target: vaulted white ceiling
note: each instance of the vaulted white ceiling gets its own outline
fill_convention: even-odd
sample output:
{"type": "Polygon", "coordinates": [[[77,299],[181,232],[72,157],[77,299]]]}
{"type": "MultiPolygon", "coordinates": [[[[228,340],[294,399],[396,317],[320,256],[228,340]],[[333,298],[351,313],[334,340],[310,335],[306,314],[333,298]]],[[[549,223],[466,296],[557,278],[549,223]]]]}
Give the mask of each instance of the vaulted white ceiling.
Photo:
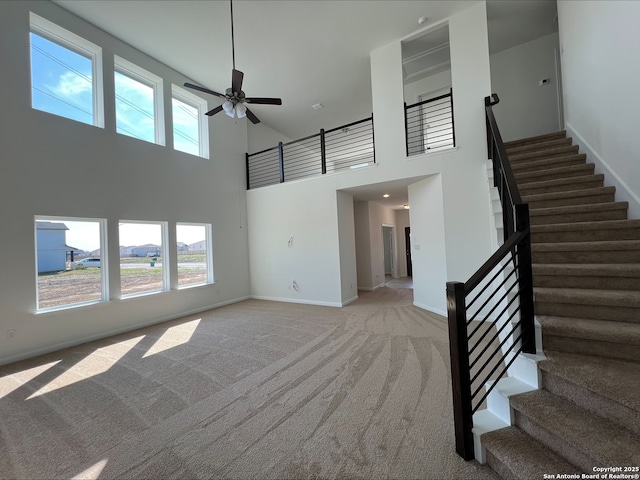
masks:
{"type": "MultiPolygon", "coordinates": [[[[234,24],[236,68],[245,73],[243,90],[250,96],[282,98],[283,106],[255,105],[251,107],[264,124],[293,139],[316,133],[322,128],[331,128],[367,117],[372,113],[370,69],[370,52],[397,39],[407,37],[475,4],[477,0],[234,0],[234,24]],[[314,110],[311,105],[323,103],[324,109],[314,110]],[[428,16],[428,22],[420,25],[417,19],[428,16]]],[[[59,5],[183,74],[194,82],[222,93],[230,86],[232,65],[229,1],[223,0],[53,0],[59,5]]],[[[555,14],[555,0],[489,0],[488,7],[491,51],[498,51],[548,33],[555,14]]],[[[219,99],[211,96],[210,105],[219,105],[219,99]]]]}

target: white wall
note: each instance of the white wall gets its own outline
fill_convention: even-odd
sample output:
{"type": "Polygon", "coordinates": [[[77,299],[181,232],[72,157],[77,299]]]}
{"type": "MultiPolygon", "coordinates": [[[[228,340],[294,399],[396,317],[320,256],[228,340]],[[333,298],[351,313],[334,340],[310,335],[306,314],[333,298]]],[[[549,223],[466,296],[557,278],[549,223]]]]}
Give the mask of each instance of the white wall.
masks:
{"type": "MultiPolygon", "coordinates": [[[[247,191],[252,296],[331,305],[341,305],[339,237],[336,210],[336,190],[347,190],[359,186],[401,179],[413,184],[431,175],[439,175],[440,193],[417,194],[410,199],[412,232],[420,233],[433,218],[439,221],[437,233],[429,233],[420,246],[430,255],[418,255],[414,260],[414,299],[417,304],[443,313],[445,284],[449,280],[466,280],[491,254],[488,185],[485,166],[486,152],[484,122],[484,97],[490,93],[489,61],[485,3],[481,2],[449,19],[453,87],[455,94],[455,108],[457,148],[443,153],[406,157],[405,149],[401,39],[371,52],[371,67],[377,166],[371,167],[247,191]],[[300,254],[293,255],[285,246],[289,234],[296,233],[296,245],[300,245],[300,254]],[[301,278],[301,292],[293,293],[286,288],[293,274],[301,278]],[[435,204],[439,206],[439,213],[432,212],[435,204]],[[308,240],[298,242],[298,235],[308,240]],[[435,259],[437,268],[430,263],[435,259]]],[[[361,216],[361,209],[375,211],[375,207],[356,204],[354,208],[358,287],[374,287],[384,281],[381,223],[394,223],[393,214],[382,222],[371,212],[368,226],[361,216]],[[370,230],[371,272],[364,273],[360,267],[364,250],[360,248],[359,229],[370,230]],[[376,236],[379,240],[379,265],[375,261],[376,236]]]]}
{"type": "Polygon", "coordinates": [[[372,290],[374,287],[372,272],[372,264],[370,230],[369,202],[355,202],[354,207],[355,242],[358,290],[372,290]]]}
{"type": "Polygon", "coordinates": [[[358,298],[357,293],[357,277],[355,227],[354,206],[353,195],[338,190],[337,195],[338,225],[340,266],[341,302],[344,305],[353,301],[358,298]]]}
{"type": "Polygon", "coordinates": [[[442,89],[447,88],[451,86],[451,69],[438,73],[404,85],[404,94],[405,102],[409,105],[419,102],[421,95],[442,89]]]}
{"type": "Polygon", "coordinates": [[[581,151],[588,154],[588,161],[596,163],[596,172],[606,173],[605,182],[617,186],[616,199],[630,201],[630,217],[640,218],[640,137],[637,132],[640,121],[640,90],[637,85],[640,74],[640,64],[637,60],[640,49],[640,2],[626,1],[595,1],[558,2],[558,8],[563,84],[565,126],[568,132],[581,147],[581,151]]]}
{"type": "Polygon", "coordinates": [[[234,122],[226,116],[213,117],[209,123],[211,160],[172,151],[170,83],[181,84],[188,79],[72,15],[50,2],[0,2],[0,88],[3,93],[0,135],[0,205],[0,220],[3,236],[0,261],[0,363],[184,314],[248,297],[249,291],[246,228],[246,199],[243,158],[246,147],[246,120],[234,122]],[[96,305],[36,314],[34,215],[101,218],[107,219],[111,301],[96,305]],[[29,10],[103,47],[105,71],[105,129],[98,128],[32,109],[30,95],[29,10]],[[175,222],[212,223],[215,284],[119,301],[118,223],[120,219],[167,221],[170,227],[170,252],[175,248],[175,222]],[[113,78],[112,67],[114,53],[164,78],[167,147],[159,146],[115,133],[113,78]],[[9,341],[5,332],[11,328],[17,332],[9,341]]]}
{"type": "MultiPolygon", "coordinates": [[[[335,189],[326,188],[320,178],[289,182],[248,191],[249,252],[251,268],[251,291],[254,298],[335,306],[342,306],[342,296],[340,267],[341,263],[338,227],[338,207],[335,189]],[[292,286],[295,280],[298,290],[292,286]],[[293,235],[293,241],[289,245],[289,240],[293,235]]],[[[347,259],[343,257],[342,262],[346,265],[347,259]]]]}
{"type": "Polygon", "coordinates": [[[558,48],[558,34],[551,34],[492,55],[490,56],[492,92],[498,93],[501,102],[493,109],[504,141],[539,135],[561,130],[558,97],[558,81],[556,69],[556,52],[558,48]],[[547,84],[539,85],[539,81],[547,78],[551,81],[547,84]]]}
{"type": "Polygon", "coordinates": [[[255,153],[278,145],[279,142],[287,143],[292,140],[261,122],[257,124],[252,124],[247,128],[248,146],[248,153],[255,153]]]}

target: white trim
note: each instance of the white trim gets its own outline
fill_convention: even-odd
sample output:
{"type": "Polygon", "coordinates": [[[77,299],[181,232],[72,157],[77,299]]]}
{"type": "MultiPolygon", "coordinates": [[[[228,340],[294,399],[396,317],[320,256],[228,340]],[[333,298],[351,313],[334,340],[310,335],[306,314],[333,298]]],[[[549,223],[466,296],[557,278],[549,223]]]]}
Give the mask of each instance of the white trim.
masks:
{"type": "Polygon", "coordinates": [[[347,300],[342,302],[341,305],[343,307],[348,305],[359,299],[359,297],[360,296],[356,295],[347,300]]]}
{"type": "MultiPolygon", "coordinates": [[[[34,215],[34,239],[36,298],[36,309],[34,313],[38,315],[46,313],[70,309],[80,307],[105,303],[109,301],[108,279],[109,279],[107,243],[107,220],[98,218],[34,215]],[[97,223],[99,228],[99,245],[101,264],[100,270],[101,282],[101,298],[97,300],[93,300],[81,302],[67,303],[53,307],[39,308],[38,256],[37,227],[37,221],[68,222],[76,222],[97,223]]],[[[65,246],[66,244],[66,234],[65,236],[65,246]]]]}
{"type": "MultiPolygon", "coordinates": [[[[153,114],[155,135],[154,143],[165,147],[164,109],[163,86],[163,79],[156,75],[119,56],[114,54],[114,74],[119,73],[153,89],[153,94],[154,110],[153,114]]],[[[117,95],[116,87],[114,82],[114,94],[117,95]]],[[[116,132],[117,130],[117,110],[116,112],[116,132]]],[[[125,133],[120,133],[129,136],[125,133]]]]}
{"type": "Polygon", "coordinates": [[[343,306],[341,302],[330,302],[307,300],[295,299],[279,297],[263,296],[251,295],[250,297],[251,299],[291,303],[303,304],[310,305],[327,306],[334,307],[341,307],[343,306]]]}
{"type": "Polygon", "coordinates": [[[430,312],[435,313],[441,316],[446,317],[448,316],[448,312],[439,309],[422,303],[414,301],[413,305],[424,310],[426,310],[430,312]]]}
{"type": "MultiPolygon", "coordinates": [[[[208,110],[208,102],[199,96],[192,93],[172,83],[171,88],[172,101],[174,99],[187,104],[197,109],[198,113],[198,130],[199,136],[198,140],[199,146],[199,157],[210,159],[209,136],[209,128],[208,123],[209,117],[205,115],[208,110]]],[[[172,130],[173,136],[175,139],[175,130],[173,126],[173,109],[172,112],[172,130]]],[[[173,147],[175,151],[175,140],[173,147]]]]}
{"type": "Polygon", "coordinates": [[[105,128],[104,111],[104,92],[103,81],[102,48],[95,44],[47,20],[30,11],[30,31],[78,54],[89,58],[92,63],[93,117],[93,125],[100,128],[105,128]]]}
{"type": "Polygon", "coordinates": [[[565,128],[568,137],[574,138],[582,151],[587,154],[587,161],[591,162],[595,164],[595,174],[601,173],[605,174],[605,186],[616,186],[616,201],[626,201],[629,203],[628,218],[640,219],[640,199],[625,182],[611,167],[569,123],[565,123],[565,128]]]}

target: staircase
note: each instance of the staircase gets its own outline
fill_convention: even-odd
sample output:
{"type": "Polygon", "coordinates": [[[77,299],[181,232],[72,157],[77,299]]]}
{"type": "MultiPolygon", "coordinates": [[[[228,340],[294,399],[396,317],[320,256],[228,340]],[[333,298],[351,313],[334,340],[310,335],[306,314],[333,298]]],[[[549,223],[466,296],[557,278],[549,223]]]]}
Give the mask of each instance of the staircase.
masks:
{"type": "Polygon", "coordinates": [[[614,201],[615,187],[603,187],[604,175],[594,174],[594,167],[563,132],[505,143],[505,147],[523,199],[530,207],[535,307],[536,317],[542,327],[542,346],[547,359],[538,364],[542,389],[509,397],[515,425],[482,435],[482,442],[487,452],[487,461],[504,479],[541,479],[546,475],[585,473],[605,478],[597,467],[635,467],[636,471],[616,472],[636,475],[640,464],[640,220],[627,220],[627,203],[614,201]]]}

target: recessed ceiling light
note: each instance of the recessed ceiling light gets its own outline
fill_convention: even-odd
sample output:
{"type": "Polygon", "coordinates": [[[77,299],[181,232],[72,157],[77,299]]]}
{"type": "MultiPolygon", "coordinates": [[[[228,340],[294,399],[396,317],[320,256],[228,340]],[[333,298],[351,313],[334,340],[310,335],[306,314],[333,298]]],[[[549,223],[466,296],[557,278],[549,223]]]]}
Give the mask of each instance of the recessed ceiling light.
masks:
{"type": "Polygon", "coordinates": [[[319,103],[312,105],[312,108],[316,110],[318,110],[324,108],[324,105],[320,103],[319,103]]]}
{"type": "Polygon", "coordinates": [[[386,198],[390,197],[390,194],[383,194],[383,197],[386,198]]]}

